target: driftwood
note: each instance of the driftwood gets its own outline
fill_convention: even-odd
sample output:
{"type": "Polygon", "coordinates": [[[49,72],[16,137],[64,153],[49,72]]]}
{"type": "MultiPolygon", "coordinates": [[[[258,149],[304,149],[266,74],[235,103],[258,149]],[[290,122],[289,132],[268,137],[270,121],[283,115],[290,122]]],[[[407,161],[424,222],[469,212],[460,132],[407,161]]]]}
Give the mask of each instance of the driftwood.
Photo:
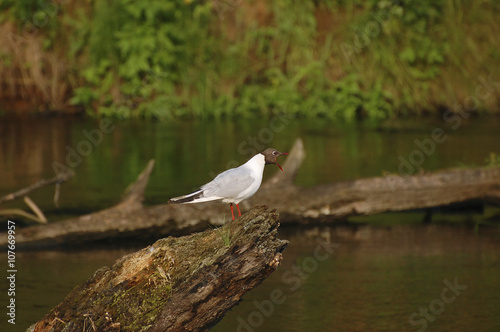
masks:
{"type": "MultiPolygon", "coordinates": [[[[295,144],[283,166],[284,172],[280,172],[263,185],[254,197],[239,204],[246,210],[255,205],[266,204],[279,210],[282,224],[293,223],[306,224],[322,222],[330,222],[354,215],[366,215],[384,212],[423,209],[476,200],[500,204],[500,168],[457,169],[407,176],[391,175],[322,185],[309,188],[301,188],[293,184],[293,179],[306,155],[300,138],[295,144]]],[[[145,239],[170,235],[183,235],[206,229],[208,224],[221,225],[228,210],[227,205],[219,202],[183,205],[164,204],[148,207],[142,206],[143,192],[154,163],[152,160],[121,202],[110,208],[84,216],[42,226],[27,227],[16,232],[16,244],[18,248],[65,245],[77,246],[82,243],[124,238],[145,239]]],[[[0,246],[6,246],[6,237],[0,237],[0,246]]]]}
{"type": "Polygon", "coordinates": [[[12,201],[24,196],[33,191],[53,184],[57,185],[70,179],[74,175],[74,171],[66,171],[68,172],[63,172],[52,178],[48,179],[43,179],[27,187],[21,189],[15,192],[8,194],[4,196],[0,197],[0,204],[5,202],[12,201]]]}
{"type": "Polygon", "coordinates": [[[245,293],[259,284],[276,269],[282,258],[281,253],[289,242],[277,239],[278,215],[264,206],[254,208],[237,220],[217,229],[210,229],[203,232],[177,238],[171,237],[159,240],[150,246],[120,259],[111,267],[100,268],[88,281],[74,289],[66,298],[41,320],[30,327],[27,331],[66,331],[204,331],[218,322],[229,309],[234,306],[245,293]]]}
{"type": "Polygon", "coordinates": [[[65,172],[62,172],[54,177],[49,179],[43,179],[29,186],[12,193],[6,195],[0,198],[0,204],[18,199],[22,197],[25,203],[30,207],[34,214],[25,211],[20,209],[0,209],[0,215],[13,216],[21,216],[34,221],[42,223],[47,223],[47,219],[39,207],[26,195],[33,191],[50,185],[55,184],[54,202],[58,207],[58,202],[60,190],[60,184],[70,179],[75,174],[71,169],[65,172]]]}

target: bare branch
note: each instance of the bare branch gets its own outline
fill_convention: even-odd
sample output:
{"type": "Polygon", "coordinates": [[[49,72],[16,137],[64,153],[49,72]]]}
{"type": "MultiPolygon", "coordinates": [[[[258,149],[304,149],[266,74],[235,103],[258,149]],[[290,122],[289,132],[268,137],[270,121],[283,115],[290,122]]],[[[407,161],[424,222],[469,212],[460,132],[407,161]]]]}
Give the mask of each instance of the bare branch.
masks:
{"type": "Polygon", "coordinates": [[[67,172],[61,173],[54,177],[49,179],[43,179],[29,186],[12,193],[6,195],[0,198],[0,204],[6,202],[15,200],[21,197],[25,196],[33,191],[50,185],[59,183],[64,182],[70,179],[74,174],[72,170],[67,172]]]}
{"type": "Polygon", "coordinates": [[[26,195],[23,199],[25,203],[29,206],[38,218],[41,223],[47,223],[47,220],[45,216],[41,210],[33,200],[32,200],[27,196],[26,195]]]}

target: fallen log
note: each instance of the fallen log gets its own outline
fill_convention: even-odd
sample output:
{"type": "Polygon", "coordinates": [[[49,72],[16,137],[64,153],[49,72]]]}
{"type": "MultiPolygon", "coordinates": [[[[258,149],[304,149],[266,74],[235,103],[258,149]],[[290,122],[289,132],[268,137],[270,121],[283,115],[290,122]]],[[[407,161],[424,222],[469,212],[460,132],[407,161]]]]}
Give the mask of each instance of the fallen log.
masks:
{"type": "Polygon", "coordinates": [[[150,246],[120,259],[111,267],[101,268],[85,283],[77,287],[42,319],[27,330],[31,332],[54,331],[204,331],[218,322],[229,309],[238,303],[243,294],[259,284],[276,269],[282,258],[282,252],[289,242],[277,238],[279,216],[264,205],[254,208],[237,220],[217,229],[210,229],[203,232],[177,238],[170,237],[159,240],[150,246]]]}
{"type": "MultiPolygon", "coordinates": [[[[142,203],[145,189],[154,166],[154,160],[151,160],[135,182],[127,189],[121,201],[113,207],[89,214],[55,223],[50,223],[43,228],[33,226],[17,230],[16,235],[16,248],[21,249],[30,249],[42,247],[54,247],[64,245],[75,247],[84,243],[115,240],[131,238],[138,240],[155,238],[171,235],[178,236],[204,230],[210,225],[217,226],[224,224],[225,220],[223,216],[227,207],[221,203],[210,204],[205,211],[205,205],[197,206],[194,210],[178,208],[171,204],[163,204],[151,207],[144,207],[142,203]]],[[[302,141],[298,140],[292,149],[289,157],[283,166],[287,167],[288,177],[296,173],[304,156],[302,141]]],[[[0,237],[0,246],[7,246],[6,237],[0,237]]],[[[280,178],[283,183],[294,181],[280,178]]],[[[246,204],[246,209],[251,208],[246,204]]],[[[263,188],[267,187],[264,183],[263,188]]]]}
{"type": "Polygon", "coordinates": [[[28,247],[52,247],[64,244],[70,243],[74,246],[90,241],[93,242],[115,238],[120,234],[131,234],[135,228],[135,221],[131,222],[135,215],[144,214],[145,212],[142,203],[144,196],[144,192],[151,173],[154,167],[154,162],[152,159],[148,164],[145,169],[138,177],[137,181],[127,188],[121,201],[113,207],[93,213],[75,218],[71,218],[62,222],[48,224],[48,228],[29,227],[19,230],[16,234],[16,244],[17,248],[22,248],[24,243],[28,247]]]}
{"type": "Polygon", "coordinates": [[[292,187],[280,190],[277,200],[278,191],[262,193],[266,198],[266,203],[276,208],[281,214],[283,222],[307,223],[325,221],[344,218],[357,215],[368,215],[386,212],[404,211],[446,206],[457,203],[476,201],[500,205],[500,168],[477,168],[475,169],[454,169],[403,177],[398,175],[392,175],[348,181],[302,189],[292,187]]]}
{"type": "MultiPolygon", "coordinates": [[[[392,175],[321,185],[308,188],[301,188],[293,184],[293,180],[305,156],[302,140],[298,139],[283,166],[284,172],[280,172],[263,185],[256,195],[240,204],[245,211],[252,206],[264,203],[277,209],[280,213],[282,224],[306,224],[326,222],[332,222],[355,215],[368,215],[377,213],[429,208],[476,200],[500,205],[500,168],[455,169],[409,176],[392,175]]],[[[16,244],[18,248],[29,248],[65,245],[76,246],[83,243],[114,240],[125,238],[146,239],[171,235],[179,236],[206,229],[210,225],[221,225],[225,221],[223,217],[227,211],[227,206],[218,202],[183,205],[164,204],[148,207],[142,206],[143,192],[154,164],[151,160],[145,170],[122,201],[113,207],[83,216],[41,226],[33,226],[17,230],[16,235],[16,244]]],[[[7,246],[6,237],[0,237],[0,246],[7,246]]]]}

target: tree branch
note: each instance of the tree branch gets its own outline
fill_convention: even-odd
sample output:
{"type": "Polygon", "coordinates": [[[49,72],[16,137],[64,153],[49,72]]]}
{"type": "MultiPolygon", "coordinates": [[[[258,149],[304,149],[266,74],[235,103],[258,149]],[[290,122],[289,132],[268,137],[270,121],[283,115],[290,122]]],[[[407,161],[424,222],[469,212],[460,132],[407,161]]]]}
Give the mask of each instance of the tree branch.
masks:
{"type": "Polygon", "coordinates": [[[6,202],[15,200],[28,194],[33,191],[50,185],[59,183],[64,182],[70,179],[74,175],[74,171],[66,171],[68,172],[61,173],[54,177],[49,179],[43,179],[29,186],[19,190],[13,193],[8,194],[0,198],[0,204],[6,202]]]}

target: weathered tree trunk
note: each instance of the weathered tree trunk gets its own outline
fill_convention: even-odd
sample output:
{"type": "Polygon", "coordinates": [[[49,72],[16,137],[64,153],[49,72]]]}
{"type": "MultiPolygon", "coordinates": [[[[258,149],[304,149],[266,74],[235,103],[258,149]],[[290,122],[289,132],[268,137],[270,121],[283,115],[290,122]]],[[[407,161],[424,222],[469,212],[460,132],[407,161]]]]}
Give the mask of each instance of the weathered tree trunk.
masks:
{"type": "Polygon", "coordinates": [[[275,190],[266,192],[266,203],[278,210],[284,223],[290,222],[301,223],[314,223],[356,215],[367,215],[385,212],[400,211],[430,208],[475,200],[500,205],[500,168],[480,168],[476,169],[456,169],[404,177],[393,175],[342,182],[302,189],[293,187],[279,191],[275,190]]]}
{"type": "MultiPolygon", "coordinates": [[[[305,155],[302,143],[299,138],[283,166],[284,172],[280,172],[264,184],[254,197],[239,204],[246,210],[255,205],[266,204],[280,211],[281,224],[292,223],[306,224],[333,221],[355,215],[366,215],[385,212],[427,208],[474,200],[500,204],[500,168],[458,169],[404,177],[396,175],[355,180],[317,186],[309,188],[300,188],[292,183],[305,155]]],[[[143,194],[150,173],[154,164],[152,160],[124,199],[114,207],[84,216],[42,226],[34,226],[19,230],[16,234],[16,245],[20,248],[63,245],[68,244],[74,246],[81,243],[123,238],[147,238],[171,235],[182,235],[206,229],[207,224],[221,225],[224,221],[223,215],[229,211],[227,205],[218,202],[183,205],[175,204],[164,204],[148,207],[142,205],[143,194]]],[[[6,237],[0,237],[0,246],[6,246],[6,237]]]]}
{"type": "Polygon", "coordinates": [[[240,218],[217,229],[212,229],[182,237],[170,237],[159,240],[151,246],[121,258],[111,267],[101,268],[85,283],[77,287],[58,305],[39,322],[30,327],[27,331],[66,331],[204,331],[218,322],[229,309],[234,306],[245,293],[259,284],[276,269],[282,258],[281,254],[288,242],[277,239],[278,215],[264,206],[254,208],[240,218]]]}

